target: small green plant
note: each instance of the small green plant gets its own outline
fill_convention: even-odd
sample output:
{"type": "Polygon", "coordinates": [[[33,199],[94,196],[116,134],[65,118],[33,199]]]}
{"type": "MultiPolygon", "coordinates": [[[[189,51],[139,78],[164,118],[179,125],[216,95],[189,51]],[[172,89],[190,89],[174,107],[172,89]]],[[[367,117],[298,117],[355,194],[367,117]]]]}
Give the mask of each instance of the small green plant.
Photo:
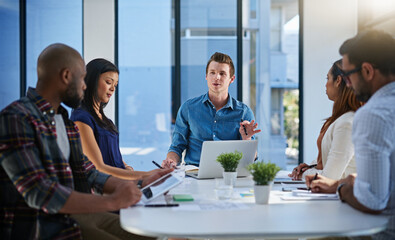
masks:
{"type": "Polygon", "coordinates": [[[239,162],[242,157],[242,153],[237,151],[233,152],[235,153],[224,153],[220,154],[217,158],[217,162],[219,162],[222,166],[223,167],[225,172],[235,172],[239,163],[239,162]]]}
{"type": "Polygon", "coordinates": [[[252,175],[256,185],[268,185],[269,182],[273,181],[277,173],[281,168],[276,165],[277,164],[271,163],[257,162],[251,164],[247,166],[247,168],[252,175]]]}

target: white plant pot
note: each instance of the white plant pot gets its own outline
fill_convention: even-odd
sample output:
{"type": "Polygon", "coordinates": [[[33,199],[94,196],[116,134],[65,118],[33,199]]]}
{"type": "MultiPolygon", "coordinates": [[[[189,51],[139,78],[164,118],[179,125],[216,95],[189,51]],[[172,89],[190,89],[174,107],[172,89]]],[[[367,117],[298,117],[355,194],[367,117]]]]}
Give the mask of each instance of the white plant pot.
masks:
{"type": "Polygon", "coordinates": [[[236,181],[237,177],[237,172],[223,172],[224,184],[227,185],[235,186],[236,181]]]}
{"type": "Polygon", "coordinates": [[[272,182],[271,182],[267,185],[254,185],[254,192],[255,200],[256,204],[268,204],[269,200],[270,193],[272,186],[272,182]]]}

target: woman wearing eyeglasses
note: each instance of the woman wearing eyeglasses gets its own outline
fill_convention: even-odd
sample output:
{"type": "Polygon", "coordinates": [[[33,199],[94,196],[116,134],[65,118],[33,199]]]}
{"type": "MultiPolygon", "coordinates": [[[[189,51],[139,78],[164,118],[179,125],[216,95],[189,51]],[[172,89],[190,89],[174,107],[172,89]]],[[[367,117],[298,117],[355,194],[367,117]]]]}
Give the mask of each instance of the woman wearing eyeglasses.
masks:
{"type": "Polygon", "coordinates": [[[318,174],[334,179],[339,179],[344,178],[350,174],[356,172],[356,167],[354,157],[354,149],[351,138],[352,130],[352,126],[354,114],[357,109],[363,105],[357,100],[352,89],[347,87],[343,77],[343,73],[341,69],[341,60],[337,60],[333,65],[327,74],[326,93],[329,99],[334,102],[333,105],[332,115],[326,120],[322,127],[317,140],[318,154],[317,158],[309,164],[303,163],[297,166],[289,176],[295,179],[303,179],[305,175],[318,174]]]}
{"type": "Polygon", "coordinates": [[[95,59],[87,64],[86,69],[85,83],[87,87],[84,94],[84,98],[81,104],[81,107],[73,110],[70,119],[73,120],[79,129],[83,151],[88,158],[95,166],[100,171],[124,179],[135,180],[154,173],[156,169],[149,172],[135,171],[123,161],[119,147],[119,136],[117,128],[111,120],[107,118],[103,110],[114,93],[118,83],[118,78],[119,72],[116,66],[110,62],[104,59],[95,59]]]}

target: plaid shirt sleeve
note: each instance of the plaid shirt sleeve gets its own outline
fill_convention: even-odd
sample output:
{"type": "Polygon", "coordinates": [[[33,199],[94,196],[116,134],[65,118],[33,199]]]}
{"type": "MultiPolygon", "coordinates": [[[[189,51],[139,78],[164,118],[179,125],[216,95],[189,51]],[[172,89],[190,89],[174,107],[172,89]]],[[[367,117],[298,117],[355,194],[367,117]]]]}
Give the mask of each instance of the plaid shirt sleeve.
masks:
{"type": "Polygon", "coordinates": [[[86,156],[84,156],[84,168],[86,169],[88,178],[88,182],[89,182],[96,193],[102,194],[103,192],[103,188],[105,183],[108,179],[110,176],[110,175],[103,173],[97,170],[96,169],[92,163],[90,162],[86,156]]]}
{"type": "MultiPolygon", "coordinates": [[[[54,170],[56,166],[53,162],[43,158],[37,145],[44,144],[39,141],[43,139],[40,135],[50,134],[45,132],[45,128],[42,133],[37,131],[41,127],[33,125],[38,122],[34,122],[29,115],[18,114],[3,112],[0,116],[0,163],[17,190],[23,197],[29,206],[36,209],[41,209],[45,212],[50,213],[57,213],[64,205],[72,191],[70,187],[60,184],[54,170]]],[[[61,174],[71,174],[70,167],[66,164],[65,169],[70,171],[66,171],[61,174]]],[[[66,163],[57,163],[61,165],[66,163]]]]}

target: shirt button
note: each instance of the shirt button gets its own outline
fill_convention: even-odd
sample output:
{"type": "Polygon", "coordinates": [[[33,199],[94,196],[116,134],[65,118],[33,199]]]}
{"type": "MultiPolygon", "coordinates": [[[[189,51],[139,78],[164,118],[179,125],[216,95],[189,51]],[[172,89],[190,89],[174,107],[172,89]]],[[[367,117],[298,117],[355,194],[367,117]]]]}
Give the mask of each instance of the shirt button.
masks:
{"type": "Polygon", "coordinates": [[[216,123],[216,120],[214,120],[214,123],[216,123]]]}
{"type": "Polygon", "coordinates": [[[215,139],[215,134],[213,136],[215,139]]]}
{"type": "Polygon", "coordinates": [[[52,121],[51,124],[52,125],[54,126],[55,125],[55,121],[52,121]]]}

